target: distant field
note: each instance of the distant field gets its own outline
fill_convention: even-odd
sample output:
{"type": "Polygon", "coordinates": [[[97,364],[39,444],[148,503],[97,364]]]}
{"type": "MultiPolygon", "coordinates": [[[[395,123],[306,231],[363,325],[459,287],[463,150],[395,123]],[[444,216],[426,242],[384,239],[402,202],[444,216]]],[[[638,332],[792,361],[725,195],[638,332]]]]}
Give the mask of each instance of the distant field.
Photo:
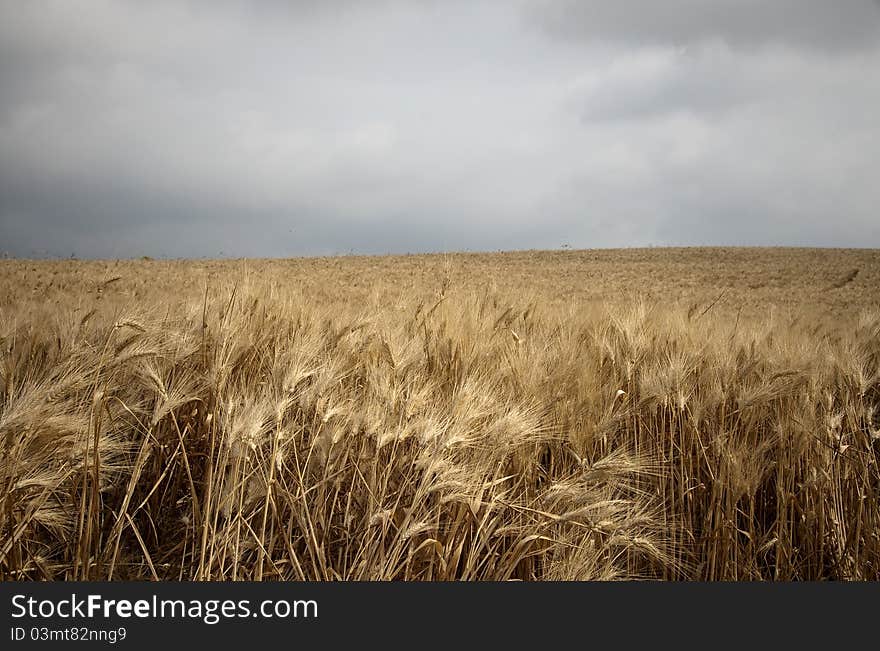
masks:
{"type": "Polygon", "coordinates": [[[646,249],[375,256],[357,256],[279,260],[109,261],[0,261],[0,306],[31,300],[79,299],[85,305],[89,299],[99,298],[123,305],[150,297],[165,301],[204,295],[206,281],[212,290],[241,281],[272,284],[291,295],[348,305],[353,301],[405,302],[432,294],[446,275],[458,289],[473,291],[488,288],[501,295],[553,304],[591,303],[620,304],[640,298],[685,306],[689,303],[719,299],[713,309],[762,313],[771,308],[781,315],[815,311],[827,316],[853,316],[863,309],[880,306],[880,251],[869,249],[698,248],[646,249]]]}
{"type": "Polygon", "coordinates": [[[880,250],[687,248],[211,261],[0,261],[0,576],[4,579],[299,579],[504,580],[659,578],[715,580],[880,579],[880,250]]]}

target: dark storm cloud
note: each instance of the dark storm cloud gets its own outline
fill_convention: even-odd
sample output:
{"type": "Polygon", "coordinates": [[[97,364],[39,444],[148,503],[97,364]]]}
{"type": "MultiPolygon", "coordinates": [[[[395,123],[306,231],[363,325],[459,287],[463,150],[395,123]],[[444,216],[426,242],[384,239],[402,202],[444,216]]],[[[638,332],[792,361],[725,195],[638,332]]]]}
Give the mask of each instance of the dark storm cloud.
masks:
{"type": "Polygon", "coordinates": [[[103,256],[272,256],[574,246],[755,243],[880,246],[874,207],[880,199],[871,171],[880,142],[880,45],[875,41],[875,6],[852,1],[832,15],[823,3],[693,2],[655,3],[417,2],[248,3],[225,0],[207,5],[183,1],[70,3],[45,0],[0,6],[0,250],[16,255],[103,256]]]}

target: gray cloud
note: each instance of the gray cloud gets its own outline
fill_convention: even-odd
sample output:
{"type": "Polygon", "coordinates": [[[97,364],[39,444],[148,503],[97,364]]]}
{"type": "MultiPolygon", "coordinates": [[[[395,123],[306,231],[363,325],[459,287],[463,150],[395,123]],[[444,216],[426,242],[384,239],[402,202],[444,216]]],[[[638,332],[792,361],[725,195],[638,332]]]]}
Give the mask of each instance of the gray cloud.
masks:
{"type": "MultiPolygon", "coordinates": [[[[880,200],[871,172],[880,138],[880,47],[872,41],[867,5],[853,4],[863,23],[813,34],[809,25],[827,18],[818,5],[792,22],[743,14],[724,39],[713,38],[715,14],[680,3],[674,18],[628,22],[596,2],[584,17],[565,3],[425,2],[251,3],[123,2],[68,3],[47,1],[0,6],[0,249],[16,255],[153,256],[260,256],[368,252],[665,244],[745,244],[880,245],[874,209],[880,200]],[[563,16],[570,33],[559,39],[550,27],[563,16]]],[[[729,2],[707,3],[725,16],[734,10],[729,2]]],[[[645,2],[637,14],[650,17],[659,3],[645,2]]]]}
{"type": "Polygon", "coordinates": [[[771,45],[834,50],[849,50],[875,44],[880,38],[880,4],[875,0],[850,0],[841,3],[824,0],[710,0],[667,0],[663,2],[650,2],[643,0],[619,0],[615,2],[596,0],[553,0],[529,4],[529,16],[550,33],[567,38],[615,42],[621,41],[631,45],[692,45],[707,40],[720,39],[735,47],[753,48],[771,45]]]}

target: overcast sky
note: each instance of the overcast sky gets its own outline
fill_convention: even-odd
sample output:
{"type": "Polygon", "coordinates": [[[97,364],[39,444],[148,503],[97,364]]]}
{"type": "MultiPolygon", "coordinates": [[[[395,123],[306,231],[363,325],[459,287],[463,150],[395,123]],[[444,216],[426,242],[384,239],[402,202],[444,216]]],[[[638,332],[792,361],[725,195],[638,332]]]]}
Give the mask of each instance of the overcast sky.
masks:
{"type": "Polygon", "coordinates": [[[137,2],[0,0],[0,251],[16,256],[115,257],[285,256],[311,254],[684,245],[880,246],[880,4],[875,0],[678,0],[467,1],[137,2]]]}

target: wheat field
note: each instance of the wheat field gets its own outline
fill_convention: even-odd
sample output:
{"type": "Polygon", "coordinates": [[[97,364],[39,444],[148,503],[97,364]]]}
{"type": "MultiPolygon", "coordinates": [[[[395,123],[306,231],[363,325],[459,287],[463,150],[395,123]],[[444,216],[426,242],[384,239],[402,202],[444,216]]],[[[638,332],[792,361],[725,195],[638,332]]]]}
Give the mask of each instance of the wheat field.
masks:
{"type": "Polygon", "coordinates": [[[255,260],[0,261],[0,578],[7,580],[870,580],[880,576],[880,250],[694,248],[255,260]]]}

